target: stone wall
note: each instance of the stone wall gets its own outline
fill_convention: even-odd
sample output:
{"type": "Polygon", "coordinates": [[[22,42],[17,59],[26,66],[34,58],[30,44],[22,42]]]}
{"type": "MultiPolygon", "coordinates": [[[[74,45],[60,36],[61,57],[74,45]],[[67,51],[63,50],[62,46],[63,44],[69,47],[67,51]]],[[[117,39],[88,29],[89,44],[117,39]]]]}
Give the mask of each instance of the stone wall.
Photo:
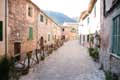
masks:
{"type": "Polygon", "coordinates": [[[5,53],[5,26],[4,28],[5,24],[5,12],[4,14],[5,10],[5,6],[4,3],[5,5],[5,0],[1,0],[0,3],[0,21],[4,22],[3,23],[3,41],[0,41],[0,57],[4,55],[5,53]]]}
{"type": "MultiPolygon", "coordinates": [[[[56,28],[58,28],[59,27],[54,25],[57,24],[50,18],[42,11],[39,12],[38,21],[38,41],[42,35],[44,37],[44,41],[45,39],[49,45],[50,44],[54,43],[54,34],[59,35],[59,30],[58,32],[53,30],[56,28]],[[42,23],[40,20],[40,15],[43,15],[44,20],[42,23]],[[48,41],[48,35],[50,35],[50,41],[48,41]],[[46,21],[47,19],[47,23],[46,21]]],[[[59,29],[57,29],[57,30],[58,30],[59,29]]]]}
{"type": "Polygon", "coordinates": [[[8,36],[9,42],[8,40],[9,49],[8,51],[10,55],[14,56],[14,43],[16,42],[20,42],[21,44],[21,53],[25,53],[32,50],[36,49],[36,42],[37,34],[36,36],[37,31],[36,33],[37,29],[37,22],[38,10],[35,5],[28,0],[8,0],[8,6],[9,10],[8,14],[9,12],[8,18],[9,16],[8,21],[9,23],[8,24],[9,30],[10,28],[9,32],[10,31],[8,35],[9,37],[8,36]],[[32,6],[33,10],[34,10],[34,14],[33,14],[32,18],[28,18],[28,7],[27,7],[28,5],[32,6]],[[29,27],[32,27],[33,29],[33,40],[29,40],[28,38],[29,32],[29,27]]]}
{"type": "MultiPolygon", "coordinates": [[[[119,56],[115,57],[117,56],[110,56],[114,54],[111,53],[111,46],[112,40],[111,42],[112,37],[111,39],[112,35],[112,27],[113,23],[112,25],[112,19],[119,14],[120,14],[120,8],[117,8],[112,11],[109,15],[105,17],[103,14],[104,9],[103,4],[103,0],[101,0],[101,9],[100,7],[101,11],[101,20],[100,18],[101,22],[101,46],[100,57],[100,61],[103,66],[104,70],[106,71],[110,71],[110,70],[114,73],[119,73],[120,75],[120,58],[119,60],[120,57],[119,56]]],[[[109,5],[108,3],[107,5],[109,5]]]]}

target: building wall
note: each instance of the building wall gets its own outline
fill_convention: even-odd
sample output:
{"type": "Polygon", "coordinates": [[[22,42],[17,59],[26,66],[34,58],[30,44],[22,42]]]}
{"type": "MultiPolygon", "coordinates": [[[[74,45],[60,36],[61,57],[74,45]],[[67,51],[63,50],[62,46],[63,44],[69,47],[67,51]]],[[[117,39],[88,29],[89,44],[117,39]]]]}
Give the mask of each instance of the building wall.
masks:
{"type": "Polygon", "coordinates": [[[37,31],[36,33],[37,29],[37,20],[38,10],[35,5],[28,0],[9,0],[8,3],[9,12],[7,13],[9,13],[8,18],[9,16],[8,21],[9,23],[8,24],[9,32],[8,37],[9,35],[8,40],[8,45],[9,51],[8,49],[9,55],[15,56],[14,55],[14,43],[16,42],[20,42],[21,44],[21,53],[25,53],[32,50],[36,49],[36,43],[37,33],[36,35],[37,31]],[[29,38],[29,27],[32,27],[33,29],[33,38],[31,41],[29,38]],[[28,16],[28,6],[32,7],[33,12],[31,13],[33,14],[32,17],[28,16]]]}
{"type": "Polygon", "coordinates": [[[100,30],[100,0],[97,0],[97,1],[92,11],[87,18],[86,18],[82,21],[80,22],[79,27],[79,34],[82,35],[82,37],[80,41],[82,42],[80,43],[87,47],[89,46],[89,42],[87,40],[87,36],[91,34],[95,34],[97,30],[98,34],[100,30]],[[83,37],[84,35],[85,36],[85,40],[84,41],[83,37]]]}
{"type": "Polygon", "coordinates": [[[60,29],[59,25],[55,24],[54,25],[52,28],[53,39],[55,40],[56,39],[61,39],[61,27],[60,29]]]}
{"type": "MultiPolygon", "coordinates": [[[[111,38],[112,40],[112,24],[113,26],[112,22],[113,24],[112,20],[114,17],[120,14],[120,8],[115,8],[109,15],[105,17],[103,14],[104,13],[103,10],[104,12],[103,0],[101,0],[101,9],[100,7],[101,11],[101,20],[100,18],[101,22],[101,46],[100,57],[100,61],[103,66],[104,70],[107,71],[113,71],[111,72],[120,74],[120,57],[115,55],[116,56],[111,56],[113,55],[111,51],[111,46],[112,42],[111,38]]],[[[107,8],[112,5],[108,3],[107,4],[107,8]]]]}
{"type": "MultiPolygon", "coordinates": [[[[21,56],[25,54],[24,53],[34,50],[39,47],[38,42],[41,36],[43,36],[45,40],[46,40],[48,44],[52,44],[54,42],[54,38],[53,38],[56,33],[56,37],[59,38],[61,35],[61,30],[58,24],[57,24],[42,11],[32,2],[29,0],[8,0],[8,28],[7,26],[8,34],[8,56],[15,56],[15,52],[16,48],[15,47],[15,43],[20,43],[21,45],[20,52],[21,56]],[[28,13],[29,7],[32,8],[32,16],[28,16],[28,13]],[[40,16],[42,13],[44,21],[45,22],[41,22],[40,20],[40,16]],[[31,40],[30,38],[30,28],[32,28],[32,34],[33,36],[31,40]],[[48,42],[49,34],[50,35],[50,39],[48,42]],[[52,30],[56,29],[55,30],[55,31],[52,30]]],[[[0,41],[0,56],[4,54],[5,52],[5,26],[4,28],[5,24],[5,0],[1,0],[0,7],[0,21],[3,21],[3,41],[0,41]]]]}
{"type": "Polygon", "coordinates": [[[4,22],[3,23],[3,39],[4,40],[0,41],[0,57],[4,55],[5,53],[5,0],[0,0],[0,21],[4,22]]]}
{"type": "Polygon", "coordinates": [[[63,24],[62,28],[66,29],[65,30],[64,33],[66,37],[66,40],[77,40],[78,38],[78,23],[70,23],[68,22],[67,24],[67,22],[63,24]],[[73,31],[73,29],[74,29],[74,30],[73,31]]]}
{"type": "Polygon", "coordinates": [[[58,24],[57,24],[49,17],[42,11],[40,11],[38,17],[39,15],[38,20],[38,41],[42,35],[44,37],[44,41],[45,39],[49,45],[50,44],[54,43],[54,38],[56,34],[56,37],[60,36],[60,32],[61,34],[60,29],[58,24]],[[45,21],[41,22],[40,19],[40,15],[43,15],[43,20],[45,21]]]}

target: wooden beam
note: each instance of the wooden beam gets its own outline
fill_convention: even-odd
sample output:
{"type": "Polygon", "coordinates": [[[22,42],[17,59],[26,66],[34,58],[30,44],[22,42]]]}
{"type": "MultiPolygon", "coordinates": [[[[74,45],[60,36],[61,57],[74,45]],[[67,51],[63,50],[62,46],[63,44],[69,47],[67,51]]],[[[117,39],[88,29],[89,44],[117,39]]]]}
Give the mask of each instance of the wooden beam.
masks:
{"type": "Polygon", "coordinates": [[[98,1],[96,0],[91,0],[88,6],[88,9],[82,12],[80,16],[80,20],[84,20],[92,11],[96,2],[98,1]]]}

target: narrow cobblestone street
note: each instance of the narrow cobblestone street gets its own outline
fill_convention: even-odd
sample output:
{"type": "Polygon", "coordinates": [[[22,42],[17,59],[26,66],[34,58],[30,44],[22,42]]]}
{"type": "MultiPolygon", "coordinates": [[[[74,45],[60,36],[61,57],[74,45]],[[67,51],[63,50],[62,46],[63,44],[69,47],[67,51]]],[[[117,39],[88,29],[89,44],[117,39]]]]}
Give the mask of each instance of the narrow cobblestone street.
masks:
{"type": "Polygon", "coordinates": [[[70,41],[65,43],[62,47],[55,51],[49,56],[44,60],[46,61],[41,61],[40,64],[34,66],[34,68],[30,70],[29,74],[24,76],[22,76],[20,80],[105,80],[104,77],[104,72],[98,69],[100,68],[99,64],[95,63],[89,55],[86,48],[83,47],[79,45],[79,41],[75,40],[76,41],[70,41]]]}

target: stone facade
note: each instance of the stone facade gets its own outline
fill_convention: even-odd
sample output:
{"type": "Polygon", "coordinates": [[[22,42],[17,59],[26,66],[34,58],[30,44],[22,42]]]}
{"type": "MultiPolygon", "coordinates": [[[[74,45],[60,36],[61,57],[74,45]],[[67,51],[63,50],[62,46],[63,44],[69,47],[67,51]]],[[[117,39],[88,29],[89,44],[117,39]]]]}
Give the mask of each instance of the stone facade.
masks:
{"type": "Polygon", "coordinates": [[[64,32],[63,33],[65,36],[66,40],[77,40],[78,38],[78,23],[73,23],[67,22],[63,24],[62,28],[64,28],[64,32]]]}
{"type": "Polygon", "coordinates": [[[8,0],[8,11],[9,9],[8,14],[8,50],[9,56],[15,56],[18,52],[21,56],[30,51],[32,51],[38,48],[39,48],[38,41],[39,41],[41,36],[45,37],[44,38],[44,40],[46,40],[48,44],[50,44],[54,43],[54,34],[56,34],[57,38],[59,34],[60,37],[60,31],[58,31],[58,33],[55,31],[54,33],[53,29],[56,27],[58,30],[61,30],[58,24],[56,23],[50,18],[39,8],[32,2],[29,0],[17,0],[19,1],[13,0],[15,1],[11,0],[8,0]]]}
{"type": "Polygon", "coordinates": [[[11,0],[8,0],[8,6],[9,10],[8,15],[8,24],[9,32],[8,37],[9,35],[8,40],[8,51],[10,55],[14,56],[15,52],[14,54],[15,48],[15,43],[20,43],[20,53],[25,53],[29,51],[31,51],[35,49],[36,49],[36,43],[37,45],[36,41],[37,35],[36,36],[37,30],[37,21],[38,9],[31,1],[27,0],[16,0],[18,1],[14,0],[15,1],[11,0]],[[29,27],[32,27],[33,31],[33,39],[31,40],[29,40],[29,27]],[[28,11],[29,5],[32,9],[32,16],[28,16],[28,11]]]}
{"type": "Polygon", "coordinates": [[[120,56],[118,56],[112,53],[111,49],[112,43],[112,32],[113,22],[112,22],[114,17],[118,16],[120,13],[120,5],[118,2],[114,7],[113,1],[118,1],[116,0],[101,0],[101,9],[100,7],[101,11],[101,20],[100,18],[101,22],[101,46],[100,57],[100,61],[103,66],[104,70],[106,71],[110,71],[114,73],[117,73],[120,77],[120,56]],[[106,1],[106,5],[105,3],[104,1],[106,1]]]}
{"type": "Polygon", "coordinates": [[[0,28],[1,26],[3,30],[2,29],[3,33],[3,40],[0,41],[0,57],[4,55],[5,53],[5,12],[4,14],[5,10],[5,0],[0,0],[0,22],[2,22],[2,26],[1,25],[0,28]]]}
{"type": "Polygon", "coordinates": [[[38,23],[38,41],[42,35],[43,36],[45,40],[46,40],[48,44],[50,44],[54,43],[54,38],[56,34],[56,37],[60,37],[61,35],[60,29],[61,30],[58,24],[56,23],[42,11],[39,12],[38,23]],[[42,15],[43,17],[43,21],[40,21],[41,17],[42,15]]]}

